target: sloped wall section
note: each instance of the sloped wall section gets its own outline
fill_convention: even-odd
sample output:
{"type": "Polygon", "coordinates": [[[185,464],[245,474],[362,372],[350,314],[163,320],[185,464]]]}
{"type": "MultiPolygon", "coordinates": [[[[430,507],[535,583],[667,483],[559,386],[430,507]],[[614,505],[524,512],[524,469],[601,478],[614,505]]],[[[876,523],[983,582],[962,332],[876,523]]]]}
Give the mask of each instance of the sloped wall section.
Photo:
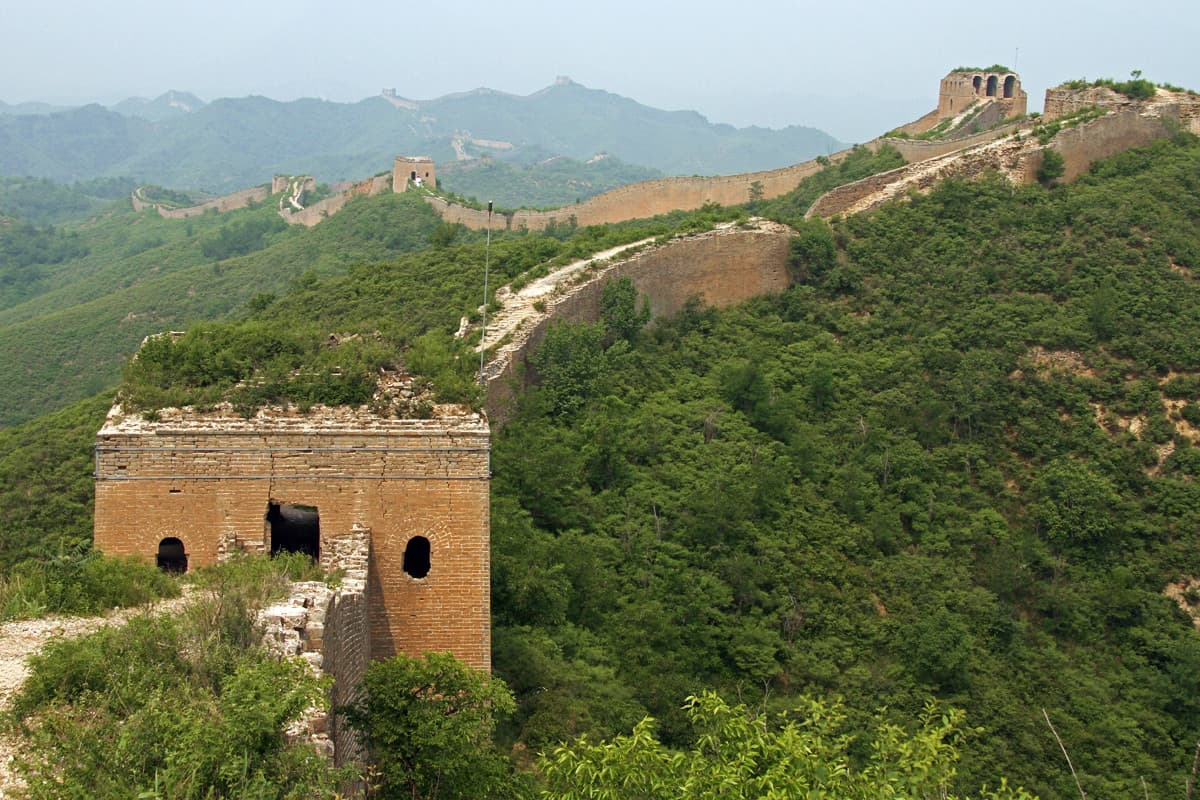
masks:
{"type": "Polygon", "coordinates": [[[678,313],[693,297],[716,308],[734,305],[763,294],[785,290],[790,282],[787,265],[792,230],[786,226],[763,222],[752,228],[727,228],[670,242],[641,252],[630,258],[593,271],[584,281],[568,286],[546,300],[545,310],[525,324],[506,346],[502,347],[484,371],[487,384],[486,404],[490,418],[503,422],[516,393],[533,379],[528,367],[528,357],[542,343],[549,325],[554,321],[593,322],[599,319],[599,303],[602,287],[611,280],[628,277],[655,317],[678,313]]]}

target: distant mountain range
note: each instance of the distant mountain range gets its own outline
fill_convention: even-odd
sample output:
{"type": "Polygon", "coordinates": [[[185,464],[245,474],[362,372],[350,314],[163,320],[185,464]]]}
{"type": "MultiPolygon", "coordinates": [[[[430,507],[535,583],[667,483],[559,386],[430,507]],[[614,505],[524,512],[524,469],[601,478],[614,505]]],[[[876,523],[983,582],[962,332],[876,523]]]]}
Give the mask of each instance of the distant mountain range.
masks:
{"type": "Polygon", "coordinates": [[[171,90],[152,100],[141,98],[129,98],[109,108],[123,115],[138,117],[154,122],[159,122],[197,111],[204,107],[206,103],[191,93],[171,90]]]}
{"type": "Polygon", "coordinates": [[[311,174],[324,181],[361,177],[389,169],[395,153],[428,155],[441,163],[486,154],[521,165],[559,156],[582,160],[604,152],[624,162],[669,174],[727,174],[780,167],[840,149],[844,145],[820,130],[793,125],[781,130],[713,124],[695,111],[662,111],[617,95],[561,79],[528,97],[481,89],[425,101],[407,100],[390,92],[351,104],[309,99],[281,102],[258,96],[204,102],[188,92],[172,91],[152,100],[128,99],[109,108],[94,104],[67,110],[39,103],[0,104],[0,175],[28,175],[66,181],[122,176],[172,187],[222,192],[264,182],[274,173],[311,174]]]}

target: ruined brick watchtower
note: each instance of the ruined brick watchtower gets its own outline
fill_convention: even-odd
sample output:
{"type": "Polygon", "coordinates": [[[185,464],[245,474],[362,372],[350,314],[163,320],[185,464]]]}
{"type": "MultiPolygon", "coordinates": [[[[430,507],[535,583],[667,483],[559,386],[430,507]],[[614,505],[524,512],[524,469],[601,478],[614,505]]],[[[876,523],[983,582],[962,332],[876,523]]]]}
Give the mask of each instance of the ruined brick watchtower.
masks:
{"type": "Polygon", "coordinates": [[[361,409],[316,407],[307,414],[274,408],[247,420],[230,410],[203,413],[164,408],[153,422],[125,412],[117,404],[96,437],[95,545],[111,555],[136,554],[167,568],[182,570],[210,564],[233,552],[305,551],[329,564],[337,540],[369,530],[370,549],[367,588],[371,658],[447,650],[476,668],[490,668],[489,517],[489,435],[486,417],[459,406],[437,406],[432,419],[394,419],[361,409]]]}
{"type": "Polygon", "coordinates": [[[407,156],[399,155],[395,157],[393,169],[393,192],[406,192],[410,182],[426,186],[432,189],[437,187],[435,164],[431,158],[423,156],[407,156]]]}
{"type": "Polygon", "coordinates": [[[949,118],[961,113],[974,103],[983,101],[995,103],[999,109],[998,117],[1002,119],[1025,115],[1027,108],[1027,94],[1021,87],[1019,75],[1011,71],[966,69],[958,69],[947,74],[940,82],[938,112],[939,118],[949,118]]]}

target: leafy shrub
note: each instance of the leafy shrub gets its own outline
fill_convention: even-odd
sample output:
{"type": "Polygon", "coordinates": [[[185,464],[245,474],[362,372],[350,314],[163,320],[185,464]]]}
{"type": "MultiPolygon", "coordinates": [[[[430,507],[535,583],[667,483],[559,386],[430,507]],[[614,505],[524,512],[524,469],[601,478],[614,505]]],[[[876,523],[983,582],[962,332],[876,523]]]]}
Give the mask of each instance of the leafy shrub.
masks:
{"type": "Polygon", "coordinates": [[[287,230],[288,226],[286,222],[276,215],[248,217],[222,226],[216,231],[201,238],[200,245],[202,254],[207,258],[218,261],[250,253],[262,249],[269,243],[268,238],[271,234],[287,230]]]}
{"type": "MultiPolygon", "coordinates": [[[[693,732],[693,742],[683,753],[663,745],[655,735],[653,718],[646,717],[629,733],[601,743],[584,737],[543,754],[538,764],[547,781],[546,798],[669,797],[690,800],[731,795],[741,797],[796,797],[871,800],[882,797],[947,797],[953,782],[963,736],[963,711],[941,711],[930,703],[920,716],[920,728],[912,735],[879,716],[869,721],[870,754],[852,752],[853,737],[844,732],[848,712],[839,704],[798,697],[774,720],[743,705],[731,706],[712,691],[689,697],[684,706],[693,732]]],[[[982,790],[980,796],[994,800],[1032,800],[1033,796],[1021,789],[1011,789],[1002,778],[996,791],[982,790]]]]}
{"type": "Polygon", "coordinates": [[[422,660],[401,655],[371,664],[362,680],[363,699],[344,710],[351,725],[360,733],[379,772],[381,798],[429,797],[470,798],[511,794],[513,785],[506,759],[495,750],[491,740],[497,721],[512,713],[514,699],[502,681],[466,666],[447,653],[427,653],[422,660]]]}
{"type": "Polygon", "coordinates": [[[54,614],[92,614],[116,607],[141,605],[161,598],[178,596],[180,590],[176,580],[136,557],[107,557],[95,551],[81,554],[63,555],[43,561],[27,561],[19,565],[8,575],[0,580],[0,618],[9,619],[54,614]]]}
{"type": "Polygon", "coordinates": [[[396,366],[396,353],[371,334],[344,338],[333,348],[319,329],[311,324],[285,328],[260,321],[229,324],[199,324],[180,337],[160,336],[149,339],[125,368],[121,402],[133,411],[185,405],[210,406],[226,400],[249,415],[266,403],[294,402],[299,404],[356,405],[366,404],[375,392],[380,368],[396,366]]]}
{"type": "Polygon", "coordinates": [[[1057,178],[1061,177],[1065,172],[1065,159],[1059,151],[1051,148],[1042,148],[1042,161],[1036,173],[1037,180],[1044,185],[1048,186],[1053,184],[1057,178]]]}
{"type": "Polygon", "coordinates": [[[105,628],[89,636],[52,642],[30,660],[30,676],[13,700],[13,711],[27,740],[14,766],[27,784],[30,798],[86,797],[107,800],[136,797],[164,800],[199,800],[218,797],[292,798],[328,796],[351,775],[334,768],[305,743],[290,744],[284,728],[306,709],[323,701],[327,685],[301,660],[276,661],[264,654],[254,622],[256,609],[293,575],[310,571],[300,560],[245,557],[201,572],[196,578],[215,592],[203,593],[178,616],[136,617],[123,627],[105,628]]]}

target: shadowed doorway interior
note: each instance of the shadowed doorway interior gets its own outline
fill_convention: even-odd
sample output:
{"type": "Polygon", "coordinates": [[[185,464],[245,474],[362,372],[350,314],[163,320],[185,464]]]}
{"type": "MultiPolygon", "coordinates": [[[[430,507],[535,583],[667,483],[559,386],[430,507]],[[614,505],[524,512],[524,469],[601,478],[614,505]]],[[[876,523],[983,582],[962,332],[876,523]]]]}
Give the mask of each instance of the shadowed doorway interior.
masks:
{"type": "Polygon", "coordinates": [[[320,545],[319,513],[317,507],[295,504],[283,504],[272,501],[268,507],[266,522],[269,527],[270,541],[270,551],[272,555],[282,552],[304,553],[319,561],[320,545]]]}

